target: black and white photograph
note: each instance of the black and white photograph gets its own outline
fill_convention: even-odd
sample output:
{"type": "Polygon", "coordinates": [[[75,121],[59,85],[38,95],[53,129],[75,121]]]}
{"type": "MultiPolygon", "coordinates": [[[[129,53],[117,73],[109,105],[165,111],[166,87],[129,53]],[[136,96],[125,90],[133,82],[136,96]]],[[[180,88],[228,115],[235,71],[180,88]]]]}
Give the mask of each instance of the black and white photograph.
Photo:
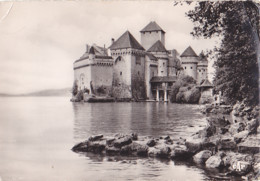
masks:
{"type": "Polygon", "coordinates": [[[260,35],[260,3],[256,0],[234,1],[212,1],[110,0],[37,0],[5,1],[0,1],[0,181],[189,181],[260,180],[259,91],[260,35]]]}

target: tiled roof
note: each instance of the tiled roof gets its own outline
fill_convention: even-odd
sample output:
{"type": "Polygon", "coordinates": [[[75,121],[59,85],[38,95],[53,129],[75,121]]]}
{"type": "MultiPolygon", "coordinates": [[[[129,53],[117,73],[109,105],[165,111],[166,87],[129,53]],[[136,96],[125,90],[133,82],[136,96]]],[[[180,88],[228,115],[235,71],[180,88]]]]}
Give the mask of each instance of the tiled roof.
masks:
{"type": "Polygon", "coordinates": [[[157,61],[158,60],[154,55],[150,53],[146,53],[147,57],[148,56],[150,60],[154,60],[157,61]]]}
{"type": "Polygon", "coordinates": [[[201,87],[213,87],[213,86],[208,80],[207,78],[200,86],[201,87]]]}
{"type": "Polygon", "coordinates": [[[165,33],[165,32],[155,21],[151,21],[148,25],[143,28],[140,32],[144,32],[155,31],[161,31],[165,33]]]}
{"type": "Polygon", "coordinates": [[[116,40],[109,48],[112,50],[119,49],[127,48],[131,48],[135,49],[144,50],[144,49],[138,42],[134,37],[129,31],[126,31],[123,35],[116,40]]]}
{"type": "Polygon", "coordinates": [[[191,47],[190,45],[182,54],[180,57],[199,57],[197,55],[191,47]]]}
{"type": "Polygon", "coordinates": [[[153,78],[149,81],[151,82],[155,82],[153,83],[158,82],[176,82],[177,78],[176,76],[156,76],[152,77],[153,78]]]}
{"type": "Polygon", "coordinates": [[[165,47],[160,40],[157,41],[146,51],[151,52],[168,52],[165,47]]]}
{"type": "Polygon", "coordinates": [[[208,61],[206,56],[205,56],[203,52],[201,52],[199,56],[201,62],[202,61],[208,61]]]}

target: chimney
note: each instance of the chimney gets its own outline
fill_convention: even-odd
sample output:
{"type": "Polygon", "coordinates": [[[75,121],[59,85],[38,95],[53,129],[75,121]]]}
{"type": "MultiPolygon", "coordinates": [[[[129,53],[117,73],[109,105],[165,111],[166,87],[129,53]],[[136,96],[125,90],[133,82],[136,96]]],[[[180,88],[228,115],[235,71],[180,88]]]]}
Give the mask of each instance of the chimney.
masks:
{"type": "Polygon", "coordinates": [[[114,42],[114,38],[112,38],[111,41],[111,46],[114,42]]]}

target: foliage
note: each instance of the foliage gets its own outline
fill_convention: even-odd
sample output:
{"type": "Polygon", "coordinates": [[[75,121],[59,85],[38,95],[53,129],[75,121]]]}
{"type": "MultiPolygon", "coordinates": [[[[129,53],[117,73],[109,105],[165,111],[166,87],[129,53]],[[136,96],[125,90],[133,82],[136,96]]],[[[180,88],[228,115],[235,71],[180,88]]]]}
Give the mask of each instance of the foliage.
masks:
{"type": "Polygon", "coordinates": [[[214,36],[218,36],[222,37],[221,45],[219,48],[215,48],[217,60],[215,63],[216,73],[214,80],[215,88],[215,92],[221,91],[224,97],[233,105],[236,101],[243,101],[249,105],[256,105],[259,103],[258,84],[259,71],[258,66],[259,50],[260,52],[259,43],[259,13],[257,5],[250,1],[201,1],[203,2],[198,2],[195,8],[187,13],[188,17],[195,23],[194,31],[192,33],[193,36],[198,37],[210,38],[214,36]]]}
{"type": "Polygon", "coordinates": [[[176,81],[172,87],[172,89],[170,95],[170,100],[171,102],[184,103],[198,103],[199,101],[200,96],[200,92],[196,87],[196,82],[192,77],[188,76],[180,76],[177,81],[176,81]]]}
{"type": "Polygon", "coordinates": [[[78,85],[76,79],[73,84],[72,91],[73,96],[76,96],[78,92],[78,85]]]}

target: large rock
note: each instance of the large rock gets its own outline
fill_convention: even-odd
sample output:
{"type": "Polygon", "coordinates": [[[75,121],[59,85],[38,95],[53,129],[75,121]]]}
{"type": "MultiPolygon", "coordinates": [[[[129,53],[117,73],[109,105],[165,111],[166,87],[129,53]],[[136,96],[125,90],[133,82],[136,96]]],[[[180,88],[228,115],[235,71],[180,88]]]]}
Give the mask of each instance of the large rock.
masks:
{"type": "Polygon", "coordinates": [[[96,141],[101,139],[102,137],[103,139],[103,135],[101,133],[100,135],[96,135],[89,137],[89,139],[87,140],[92,141],[96,141]]]}
{"type": "Polygon", "coordinates": [[[146,144],[135,143],[137,142],[132,142],[131,144],[124,146],[121,148],[121,152],[119,153],[123,154],[130,155],[147,156],[148,154],[148,146],[144,145],[146,144]]]}
{"type": "Polygon", "coordinates": [[[252,166],[250,162],[244,161],[233,161],[230,166],[229,169],[230,170],[232,171],[232,174],[237,175],[245,175],[252,170],[252,166]]]}
{"type": "Polygon", "coordinates": [[[249,135],[251,136],[247,137],[245,141],[238,144],[238,151],[241,153],[250,153],[252,154],[259,153],[260,147],[260,137],[259,139],[258,135],[249,135]]]}
{"type": "Polygon", "coordinates": [[[202,150],[206,150],[204,149],[210,150],[215,149],[215,145],[216,146],[214,142],[211,142],[209,138],[199,138],[198,135],[196,135],[187,139],[185,144],[187,147],[188,151],[194,154],[202,150]]]}
{"type": "Polygon", "coordinates": [[[156,141],[153,139],[151,139],[147,141],[147,146],[152,147],[156,145],[156,141]]]}
{"type": "Polygon", "coordinates": [[[98,141],[85,141],[78,144],[73,147],[72,150],[76,152],[88,152],[99,153],[105,150],[106,145],[106,141],[105,140],[102,140],[98,141]]]}
{"type": "Polygon", "coordinates": [[[218,150],[236,150],[237,148],[236,142],[232,139],[234,138],[223,138],[219,141],[218,146],[218,150]]]}
{"type": "Polygon", "coordinates": [[[247,123],[246,130],[250,131],[249,132],[249,134],[256,134],[257,133],[257,129],[259,125],[259,123],[257,119],[254,119],[248,122],[247,123]]]}
{"type": "Polygon", "coordinates": [[[246,125],[244,123],[240,122],[239,123],[235,123],[230,126],[229,131],[232,135],[233,135],[240,132],[245,130],[246,125]]]}
{"type": "Polygon", "coordinates": [[[236,143],[240,143],[240,142],[245,140],[247,137],[249,133],[249,131],[248,130],[244,130],[244,131],[234,134],[234,140],[236,143]]]}
{"type": "Polygon", "coordinates": [[[117,148],[113,146],[107,146],[106,145],[105,150],[108,155],[116,155],[120,153],[121,151],[121,149],[119,148],[117,148]]]}
{"type": "Polygon", "coordinates": [[[121,147],[129,144],[132,143],[132,137],[127,135],[128,136],[119,137],[118,139],[114,140],[114,146],[117,148],[121,148],[121,147]]]}
{"type": "Polygon", "coordinates": [[[198,164],[202,164],[206,162],[207,159],[211,157],[212,153],[212,152],[208,150],[204,150],[202,151],[201,151],[195,155],[193,157],[193,161],[198,164]]]}
{"type": "Polygon", "coordinates": [[[219,168],[223,166],[223,162],[220,156],[213,155],[215,156],[211,156],[205,163],[207,168],[219,168]]]}
{"type": "Polygon", "coordinates": [[[184,145],[174,145],[174,149],[173,147],[170,155],[171,159],[178,160],[186,160],[190,158],[193,154],[192,152],[188,151],[187,147],[184,145]]]}

